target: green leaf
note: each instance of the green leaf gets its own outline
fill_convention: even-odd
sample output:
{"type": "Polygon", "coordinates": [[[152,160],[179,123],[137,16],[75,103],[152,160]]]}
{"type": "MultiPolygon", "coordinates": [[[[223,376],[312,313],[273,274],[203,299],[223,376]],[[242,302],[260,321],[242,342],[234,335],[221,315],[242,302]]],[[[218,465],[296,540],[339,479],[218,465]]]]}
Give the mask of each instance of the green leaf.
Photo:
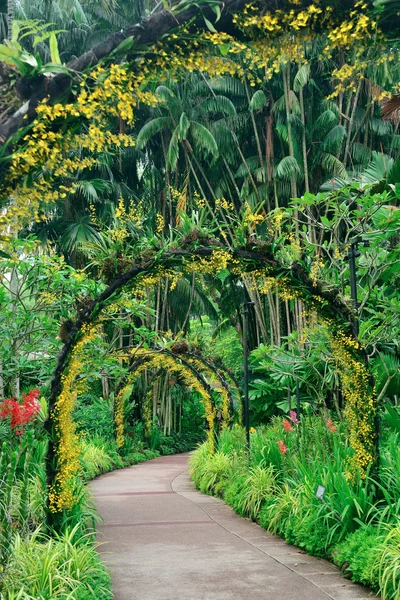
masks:
{"type": "Polygon", "coordinates": [[[320,217],[322,223],[325,227],[330,228],[332,224],[330,220],[327,218],[323,216],[320,217]]]}
{"type": "Polygon", "coordinates": [[[214,4],[216,5],[211,6],[211,8],[216,15],[216,22],[218,22],[221,16],[221,12],[220,7],[218,4],[214,4]]]}
{"type": "Polygon", "coordinates": [[[50,37],[49,45],[51,62],[61,64],[60,54],[58,50],[58,44],[56,36],[57,35],[53,32],[50,37]]]}
{"type": "Polygon", "coordinates": [[[230,47],[228,44],[222,44],[218,46],[218,47],[220,51],[221,55],[225,57],[229,53],[230,47]]]}
{"type": "Polygon", "coordinates": [[[117,46],[111,54],[112,55],[123,55],[129,52],[132,48],[135,40],[134,36],[130,36],[127,38],[117,46]]]}
{"type": "Polygon", "coordinates": [[[324,150],[330,150],[337,147],[337,145],[347,136],[346,129],[341,125],[336,125],[328,132],[323,141],[323,146],[324,150]]]}
{"type": "Polygon", "coordinates": [[[264,92],[261,90],[257,90],[252,97],[250,101],[249,106],[250,110],[254,111],[255,110],[259,110],[263,108],[267,105],[268,101],[266,96],[264,92]]]}
{"type": "Polygon", "coordinates": [[[318,118],[315,123],[314,130],[318,131],[319,130],[326,130],[330,129],[337,124],[337,115],[330,109],[323,112],[318,118]]]}
{"type": "Polygon", "coordinates": [[[178,126],[178,136],[179,140],[183,140],[187,138],[187,133],[190,126],[190,122],[188,118],[184,112],[183,112],[180,117],[179,123],[178,126]]]}
{"type": "Polygon", "coordinates": [[[206,26],[209,30],[210,31],[214,33],[217,33],[217,31],[211,22],[204,16],[203,16],[206,26]]]}
{"type": "Polygon", "coordinates": [[[170,141],[167,153],[166,161],[168,167],[173,171],[176,167],[179,155],[179,126],[175,128],[175,129],[170,141]]]}
{"type": "Polygon", "coordinates": [[[210,131],[204,126],[197,122],[192,122],[191,127],[191,131],[193,138],[199,146],[203,148],[207,152],[211,153],[216,159],[219,153],[218,146],[214,137],[210,131]]]}
{"type": "Polygon", "coordinates": [[[321,164],[329,176],[334,177],[332,176],[337,176],[344,179],[347,179],[347,172],[342,162],[335,156],[326,152],[325,154],[322,154],[321,160],[321,164]]]}
{"type": "Polygon", "coordinates": [[[43,74],[52,73],[63,73],[72,76],[70,70],[65,66],[61,64],[55,63],[46,63],[43,67],[39,69],[39,73],[43,74]]]}
{"type": "Polygon", "coordinates": [[[171,126],[172,122],[170,117],[159,117],[149,121],[142,127],[137,136],[136,140],[136,144],[139,149],[144,148],[152,137],[160,132],[165,129],[171,126]]]}
{"type": "Polygon", "coordinates": [[[18,43],[18,39],[20,31],[20,26],[18,21],[16,20],[15,19],[12,23],[12,33],[11,42],[14,43],[18,43]]]}
{"type": "Polygon", "coordinates": [[[296,75],[294,79],[293,85],[293,89],[296,93],[297,92],[301,89],[308,83],[310,74],[310,65],[311,64],[307,63],[303,65],[302,65],[296,75]]]}

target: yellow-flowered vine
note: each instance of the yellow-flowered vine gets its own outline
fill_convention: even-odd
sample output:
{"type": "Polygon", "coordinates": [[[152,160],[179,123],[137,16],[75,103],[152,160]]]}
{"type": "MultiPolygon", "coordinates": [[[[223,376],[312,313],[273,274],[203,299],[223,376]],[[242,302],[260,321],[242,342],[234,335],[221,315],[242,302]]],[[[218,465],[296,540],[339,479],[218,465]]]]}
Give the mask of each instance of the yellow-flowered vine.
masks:
{"type": "Polygon", "coordinates": [[[375,450],[376,436],[374,424],[377,408],[377,399],[375,391],[370,382],[370,375],[366,366],[360,356],[361,345],[356,339],[339,331],[330,336],[332,354],[337,366],[340,375],[345,403],[344,415],[348,425],[349,437],[349,443],[354,452],[350,459],[348,474],[349,478],[354,478],[358,472],[364,479],[368,469],[375,462],[375,450]]]}
{"type": "MultiPolygon", "coordinates": [[[[195,374],[191,368],[180,361],[172,355],[161,352],[151,351],[144,349],[134,349],[132,352],[135,361],[139,361],[137,365],[129,375],[126,383],[117,395],[115,400],[116,404],[115,415],[116,422],[117,442],[118,447],[122,447],[124,442],[123,431],[123,409],[126,392],[135,380],[147,369],[163,369],[170,373],[174,373],[189,387],[198,392],[203,404],[208,427],[207,436],[211,450],[214,450],[214,429],[216,413],[216,409],[213,405],[210,392],[195,374]]],[[[149,434],[152,422],[151,396],[146,396],[143,409],[143,418],[145,430],[149,434]]],[[[229,420],[229,398],[228,400],[228,412],[223,408],[223,413],[229,420]]],[[[225,397],[223,392],[221,392],[222,402],[222,408],[225,407],[225,397]]]]}
{"type": "MultiPolygon", "coordinates": [[[[327,318],[324,314],[329,308],[329,302],[319,290],[313,278],[309,278],[309,285],[302,280],[295,280],[290,274],[290,268],[285,269],[277,263],[273,266],[265,267],[265,256],[252,254],[246,261],[235,249],[210,248],[204,247],[198,256],[199,248],[194,251],[195,257],[190,251],[180,265],[182,273],[199,271],[217,275],[221,270],[228,269],[242,278],[244,274],[253,275],[254,285],[270,289],[263,276],[262,265],[267,273],[267,278],[278,278],[282,287],[303,297],[309,310],[314,310],[321,315],[321,321],[330,332],[329,340],[340,377],[346,402],[345,414],[349,427],[349,440],[354,453],[349,466],[349,476],[353,477],[359,472],[363,478],[375,459],[374,442],[374,419],[376,411],[376,397],[370,385],[368,372],[363,360],[361,347],[354,337],[341,331],[343,317],[348,320],[348,309],[344,302],[341,307],[337,302],[331,308],[332,317],[342,310],[342,317],[327,318]],[[281,277],[286,272],[287,278],[281,277]]],[[[50,492],[50,508],[55,512],[70,508],[74,501],[73,494],[75,478],[79,470],[79,447],[72,416],[76,393],[75,380],[82,367],[82,357],[84,345],[96,336],[96,325],[88,323],[82,326],[76,342],[72,344],[70,358],[64,365],[61,380],[61,391],[56,399],[51,416],[55,426],[57,470],[55,480],[50,492]]],[[[210,372],[196,357],[190,356],[181,357],[168,352],[135,348],[126,357],[134,362],[132,370],[115,400],[115,421],[117,444],[122,447],[124,440],[124,406],[126,398],[131,393],[133,381],[147,369],[163,370],[175,374],[188,386],[199,393],[204,406],[205,417],[208,425],[208,439],[211,449],[214,449],[214,431],[217,412],[220,411],[223,422],[229,423],[229,396],[221,381],[214,380],[213,384],[221,399],[219,406],[214,406],[210,387],[198,374],[200,370],[210,372]]],[[[164,263],[161,258],[153,275],[152,269],[148,274],[149,278],[158,275],[157,270],[164,275],[170,270],[170,276],[180,274],[177,262],[171,270],[167,258],[164,263]]],[[[101,305],[101,311],[104,315],[118,309],[118,297],[112,296],[108,305],[101,305]]],[[[149,432],[152,422],[151,403],[145,401],[144,424],[149,432]]],[[[141,285],[147,271],[144,266],[138,280],[141,285]]],[[[127,282],[123,281],[119,284],[122,289],[127,282]]],[[[111,283],[110,287],[115,293],[115,285],[111,283]]],[[[123,294],[120,298],[123,303],[125,299],[123,294]]]]}
{"type": "Polygon", "coordinates": [[[97,337],[97,326],[83,325],[81,335],[72,352],[68,366],[61,379],[61,389],[51,416],[55,426],[55,433],[58,440],[56,451],[57,472],[55,479],[49,491],[49,507],[52,512],[58,512],[72,507],[76,501],[74,497],[74,484],[80,469],[80,446],[75,424],[72,416],[77,393],[75,385],[75,380],[82,370],[82,353],[85,345],[97,337]]]}

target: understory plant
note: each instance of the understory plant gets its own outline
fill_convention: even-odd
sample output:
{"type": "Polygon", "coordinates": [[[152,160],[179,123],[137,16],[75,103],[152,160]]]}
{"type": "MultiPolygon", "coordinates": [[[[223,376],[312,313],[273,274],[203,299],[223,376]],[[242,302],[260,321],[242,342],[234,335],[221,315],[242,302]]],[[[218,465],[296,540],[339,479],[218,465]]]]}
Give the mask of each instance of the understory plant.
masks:
{"type": "Polygon", "coordinates": [[[239,427],[221,432],[216,453],[212,454],[206,444],[199,447],[190,459],[190,471],[196,486],[202,491],[220,496],[240,514],[258,522],[261,526],[314,555],[331,559],[341,568],[345,576],[367,585],[380,592],[384,600],[399,600],[400,596],[400,533],[400,508],[398,483],[400,475],[400,452],[397,432],[385,429],[381,438],[381,458],[379,474],[368,473],[366,478],[348,475],[347,467],[352,451],[347,441],[347,430],[344,422],[333,422],[329,417],[303,416],[300,423],[293,412],[289,418],[273,418],[270,424],[251,431],[250,453],[246,453],[244,430],[239,427]],[[322,485],[323,495],[317,498],[317,487],[322,485]]]}
{"type": "Polygon", "coordinates": [[[75,598],[82,600],[88,600],[94,598],[98,600],[109,600],[112,596],[110,589],[110,577],[101,561],[97,552],[97,547],[90,534],[83,535],[79,534],[78,525],[64,533],[51,536],[45,535],[40,528],[24,540],[19,533],[13,539],[11,550],[12,556],[3,585],[2,596],[5,600],[11,600],[15,598],[41,600],[75,598]]]}

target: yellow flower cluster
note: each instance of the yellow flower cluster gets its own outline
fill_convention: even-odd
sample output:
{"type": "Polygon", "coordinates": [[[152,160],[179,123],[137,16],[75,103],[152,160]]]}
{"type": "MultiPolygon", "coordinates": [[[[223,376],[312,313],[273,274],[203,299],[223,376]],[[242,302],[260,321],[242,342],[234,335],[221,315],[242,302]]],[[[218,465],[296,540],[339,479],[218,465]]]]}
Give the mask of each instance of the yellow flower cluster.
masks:
{"type": "Polygon", "coordinates": [[[164,230],[165,224],[165,220],[162,214],[158,213],[157,212],[156,219],[156,230],[158,234],[162,234],[164,230]]]}
{"type": "Polygon", "coordinates": [[[310,277],[313,283],[313,286],[316,287],[317,285],[318,279],[322,270],[324,267],[324,263],[321,256],[317,256],[313,261],[311,266],[310,273],[310,277]]]}
{"type": "Polygon", "coordinates": [[[235,207],[233,203],[232,202],[228,202],[225,198],[217,198],[215,201],[215,206],[219,208],[221,208],[229,212],[233,212],[235,211],[235,207]]]}
{"type": "Polygon", "coordinates": [[[132,392],[132,385],[126,384],[118,393],[115,399],[115,422],[116,444],[118,448],[122,447],[124,443],[124,403],[126,396],[132,392]]]}
{"type": "Polygon", "coordinates": [[[213,251],[210,257],[202,258],[198,260],[194,260],[186,264],[185,269],[187,273],[198,273],[203,274],[207,273],[216,276],[222,271],[230,268],[230,270],[241,263],[239,260],[234,258],[230,252],[222,249],[218,249],[213,251]]]}
{"type": "Polygon", "coordinates": [[[266,215],[254,213],[253,212],[248,202],[246,202],[244,208],[243,222],[243,226],[250,229],[252,232],[256,226],[264,221],[266,215]]]}
{"type": "Polygon", "coordinates": [[[219,379],[214,371],[208,367],[203,361],[191,357],[186,360],[196,367],[199,372],[202,372],[203,376],[207,375],[207,378],[211,383],[215,391],[219,394],[221,401],[219,406],[221,417],[221,428],[223,429],[227,428],[231,420],[230,409],[230,401],[228,392],[219,379]]]}
{"type": "Polygon", "coordinates": [[[262,270],[258,269],[252,271],[251,275],[249,276],[251,289],[257,290],[263,295],[267,294],[272,291],[276,291],[279,287],[279,283],[275,277],[268,276],[268,270],[262,270]]]}

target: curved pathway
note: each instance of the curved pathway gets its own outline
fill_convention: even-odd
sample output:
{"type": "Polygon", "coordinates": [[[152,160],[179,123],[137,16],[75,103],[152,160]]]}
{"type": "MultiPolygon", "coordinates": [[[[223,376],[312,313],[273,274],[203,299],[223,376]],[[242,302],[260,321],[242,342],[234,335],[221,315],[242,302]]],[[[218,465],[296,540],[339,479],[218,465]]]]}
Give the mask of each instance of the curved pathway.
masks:
{"type": "Polygon", "coordinates": [[[188,454],[163,457],[101,476],[90,484],[96,505],[104,521],[99,533],[99,542],[106,542],[101,548],[104,560],[111,569],[116,600],[330,600],[363,600],[374,596],[367,589],[347,581],[335,567],[326,561],[311,557],[248,520],[238,516],[220,500],[195,491],[187,471],[188,454]]]}

